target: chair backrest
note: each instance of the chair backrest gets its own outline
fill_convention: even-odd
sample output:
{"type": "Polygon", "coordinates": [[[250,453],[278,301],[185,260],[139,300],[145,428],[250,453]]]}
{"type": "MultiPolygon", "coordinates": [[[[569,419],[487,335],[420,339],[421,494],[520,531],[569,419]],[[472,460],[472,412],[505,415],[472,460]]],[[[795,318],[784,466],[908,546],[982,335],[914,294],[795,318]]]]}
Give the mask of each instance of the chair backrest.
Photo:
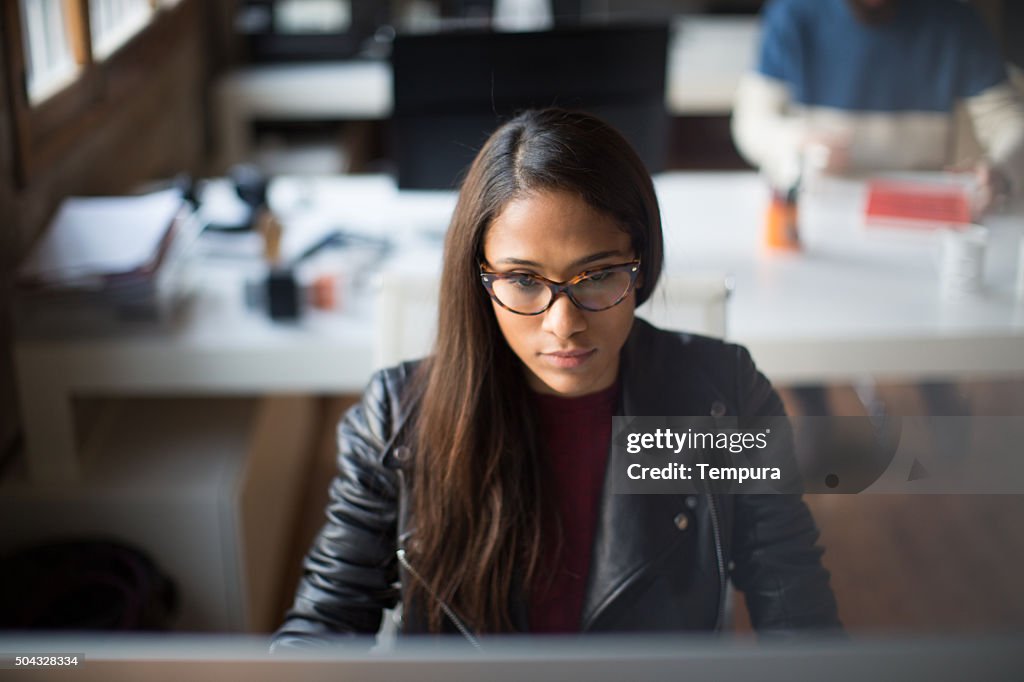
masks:
{"type": "Polygon", "coordinates": [[[379,368],[391,366],[406,360],[421,358],[430,353],[436,335],[439,279],[437,274],[390,271],[377,281],[376,338],[374,346],[374,367],[379,368]]]}
{"type": "Polygon", "coordinates": [[[666,329],[691,332],[715,337],[724,338],[727,332],[727,303],[733,288],[732,279],[725,275],[693,273],[683,274],[664,272],[650,298],[637,309],[637,315],[657,326],[666,329]]]}
{"type": "MultiPolygon", "coordinates": [[[[430,353],[436,333],[439,280],[436,274],[390,272],[378,281],[377,316],[374,362],[376,368],[386,367],[404,361],[423,357],[430,353]]],[[[727,276],[708,274],[681,274],[663,273],[657,288],[647,302],[637,310],[637,315],[660,327],[724,338],[726,334],[726,306],[733,285],[727,276]]]]}

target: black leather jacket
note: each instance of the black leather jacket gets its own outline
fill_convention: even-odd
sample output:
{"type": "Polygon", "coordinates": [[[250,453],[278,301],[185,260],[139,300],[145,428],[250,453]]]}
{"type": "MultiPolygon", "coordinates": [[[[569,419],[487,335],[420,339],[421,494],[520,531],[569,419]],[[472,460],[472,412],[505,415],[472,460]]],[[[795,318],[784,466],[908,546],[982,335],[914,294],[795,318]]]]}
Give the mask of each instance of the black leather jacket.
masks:
{"type": "MultiPolygon", "coordinates": [[[[713,631],[723,626],[728,580],[744,593],[753,626],[760,631],[839,627],[835,602],[817,545],[818,532],[806,506],[798,495],[611,495],[608,478],[597,525],[581,623],[582,631],[713,631]]],[[[374,374],[361,402],[351,409],[338,426],[339,473],[332,482],[326,523],[306,557],[294,604],[273,639],[272,648],[315,644],[336,633],[376,633],[383,608],[394,608],[416,568],[405,565],[401,548],[410,533],[403,502],[405,490],[398,466],[406,451],[408,411],[399,400],[415,364],[409,363],[374,374]]],[[[783,415],[782,402],[743,347],[704,337],[662,331],[637,318],[621,354],[622,415],[783,415]]],[[[512,619],[525,632],[527,620],[525,600],[512,595],[512,619]]],[[[405,613],[402,633],[423,631],[422,614],[405,613]]],[[[462,624],[449,622],[454,633],[462,624]]]]}

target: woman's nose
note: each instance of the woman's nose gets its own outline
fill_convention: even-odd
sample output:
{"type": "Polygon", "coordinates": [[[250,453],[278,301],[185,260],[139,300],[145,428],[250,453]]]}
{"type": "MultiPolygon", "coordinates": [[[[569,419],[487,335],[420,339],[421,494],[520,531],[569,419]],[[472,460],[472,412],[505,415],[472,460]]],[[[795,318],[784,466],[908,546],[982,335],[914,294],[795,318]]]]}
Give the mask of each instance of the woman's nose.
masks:
{"type": "Polygon", "coordinates": [[[562,292],[543,315],[544,319],[541,328],[561,338],[570,338],[573,334],[583,331],[586,327],[586,319],[582,311],[569,299],[568,295],[562,292]]]}

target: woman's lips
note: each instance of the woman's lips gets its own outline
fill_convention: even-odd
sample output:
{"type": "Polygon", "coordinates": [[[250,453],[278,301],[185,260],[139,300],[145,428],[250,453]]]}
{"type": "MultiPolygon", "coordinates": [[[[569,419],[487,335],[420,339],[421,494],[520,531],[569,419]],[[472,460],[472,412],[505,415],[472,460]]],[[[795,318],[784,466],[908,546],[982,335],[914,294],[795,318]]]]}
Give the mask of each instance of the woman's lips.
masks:
{"type": "Polygon", "coordinates": [[[597,349],[583,350],[561,351],[541,354],[545,361],[557,368],[564,369],[568,369],[578,367],[584,364],[595,354],[597,349]]]}

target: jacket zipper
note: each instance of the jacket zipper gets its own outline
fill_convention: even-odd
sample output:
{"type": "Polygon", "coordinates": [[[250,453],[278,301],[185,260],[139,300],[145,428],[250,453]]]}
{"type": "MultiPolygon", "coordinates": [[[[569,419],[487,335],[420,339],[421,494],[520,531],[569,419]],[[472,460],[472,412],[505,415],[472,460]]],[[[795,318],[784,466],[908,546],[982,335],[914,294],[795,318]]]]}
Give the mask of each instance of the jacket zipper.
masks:
{"type": "Polygon", "coordinates": [[[396,553],[399,561],[404,568],[414,577],[421,582],[433,598],[439,602],[442,610],[445,614],[454,624],[461,634],[470,642],[472,646],[478,650],[482,650],[482,647],[478,640],[470,631],[444,600],[440,599],[427,583],[411,565],[407,558],[406,553],[404,548],[399,548],[396,553]]]}
{"type": "Polygon", "coordinates": [[[724,608],[727,585],[726,578],[724,561],[717,510],[713,495],[709,493],[708,498],[711,514],[712,528],[715,542],[716,558],[719,575],[720,591],[716,619],[715,630],[720,632],[722,625],[724,608]]]}

